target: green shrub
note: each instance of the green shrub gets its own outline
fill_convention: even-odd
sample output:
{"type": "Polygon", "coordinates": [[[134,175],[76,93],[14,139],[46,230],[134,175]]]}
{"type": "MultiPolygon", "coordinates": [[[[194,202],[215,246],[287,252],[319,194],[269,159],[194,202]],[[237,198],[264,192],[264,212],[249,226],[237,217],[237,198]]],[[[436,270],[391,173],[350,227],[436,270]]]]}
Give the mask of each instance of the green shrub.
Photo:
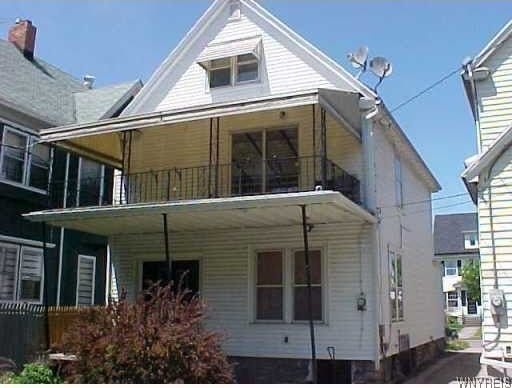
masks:
{"type": "Polygon", "coordinates": [[[181,382],[193,384],[218,383],[233,383],[232,367],[220,347],[221,336],[204,328],[205,304],[198,298],[184,292],[173,293],[170,287],[161,287],[155,286],[145,295],[140,295],[135,303],[129,303],[124,294],[119,302],[114,302],[106,306],[89,309],[82,314],[76,324],[64,333],[60,351],[77,356],[77,361],[70,363],[62,371],[65,381],[75,383],[136,383],[140,384],[181,382]]]}
{"type": "Polygon", "coordinates": [[[30,364],[25,364],[23,369],[19,375],[13,375],[8,378],[8,382],[14,384],[56,384],[61,383],[61,379],[53,373],[52,369],[46,365],[39,363],[28,363],[30,364]]]}
{"type": "Polygon", "coordinates": [[[457,339],[453,339],[455,340],[451,340],[447,341],[446,345],[446,349],[449,350],[463,350],[469,347],[469,343],[463,340],[457,339]]]}

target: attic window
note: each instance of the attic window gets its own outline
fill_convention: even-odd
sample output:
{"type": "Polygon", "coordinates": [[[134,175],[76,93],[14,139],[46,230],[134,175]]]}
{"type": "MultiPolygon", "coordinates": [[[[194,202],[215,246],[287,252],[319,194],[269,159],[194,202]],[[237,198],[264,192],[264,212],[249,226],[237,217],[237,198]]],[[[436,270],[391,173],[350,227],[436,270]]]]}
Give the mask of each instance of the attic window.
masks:
{"type": "Polygon", "coordinates": [[[261,37],[253,37],[249,38],[225,42],[212,44],[206,47],[197,59],[197,63],[207,71],[208,80],[210,89],[226,86],[231,86],[258,81],[260,74],[260,69],[261,37]]]}

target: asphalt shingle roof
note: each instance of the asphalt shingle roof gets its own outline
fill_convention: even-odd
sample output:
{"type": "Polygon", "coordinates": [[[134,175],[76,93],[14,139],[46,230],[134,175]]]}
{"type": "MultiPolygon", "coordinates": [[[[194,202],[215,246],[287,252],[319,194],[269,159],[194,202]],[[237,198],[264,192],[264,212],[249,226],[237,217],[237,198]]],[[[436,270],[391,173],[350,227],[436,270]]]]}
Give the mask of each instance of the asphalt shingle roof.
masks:
{"type": "Polygon", "coordinates": [[[32,60],[27,59],[11,42],[0,39],[0,103],[4,102],[52,125],[57,126],[98,120],[108,113],[117,102],[140,81],[136,81],[93,89],[89,89],[83,85],[81,81],[52,65],[36,57],[32,60]]]}
{"type": "Polygon", "coordinates": [[[458,214],[436,215],[434,223],[434,249],[435,255],[473,253],[477,253],[479,249],[465,249],[463,232],[477,231],[477,213],[464,213],[462,214],[458,214]]]}

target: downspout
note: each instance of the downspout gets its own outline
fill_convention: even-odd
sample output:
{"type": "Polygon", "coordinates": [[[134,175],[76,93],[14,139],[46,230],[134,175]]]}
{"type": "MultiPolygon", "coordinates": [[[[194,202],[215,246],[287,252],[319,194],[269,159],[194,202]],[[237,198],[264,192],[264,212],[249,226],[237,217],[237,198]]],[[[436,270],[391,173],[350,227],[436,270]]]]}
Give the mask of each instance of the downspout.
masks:
{"type": "MultiPolygon", "coordinates": [[[[359,102],[359,107],[361,115],[361,135],[363,154],[363,191],[364,205],[369,212],[375,215],[377,212],[376,201],[376,168],[375,145],[375,138],[373,117],[379,113],[378,107],[378,103],[375,99],[361,98],[359,102]]],[[[380,285],[380,273],[381,269],[380,262],[380,252],[381,250],[378,237],[380,234],[380,219],[377,225],[372,225],[371,234],[371,243],[374,248],[373,253],[374,278],[375,290],[374,294],[375,302],[380,304],[382,296],[377,286],[380,285]]],[[[374,362],[376,371],[380,369],[381,348],[379,331],[380,323],[379,313],[374,310],[374,321],[375,325],[374,330],[374,362]]]]}

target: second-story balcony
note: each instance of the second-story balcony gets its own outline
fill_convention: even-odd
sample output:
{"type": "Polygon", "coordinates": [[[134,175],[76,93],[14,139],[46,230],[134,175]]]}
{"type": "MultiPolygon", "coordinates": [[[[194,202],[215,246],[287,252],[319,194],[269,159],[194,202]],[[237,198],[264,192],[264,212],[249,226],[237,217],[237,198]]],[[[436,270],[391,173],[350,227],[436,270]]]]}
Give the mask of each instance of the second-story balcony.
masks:
{"type": "MultiPolygon", "coordinates": [[[[360,203],[360,181],[345,171],[333,161],[319,157],[295,157],[293,158],[276,158],[254,161],[250,160],[234,162],[229,164],[199,166],[142,172],[125,175],[114,175],[113,196],[101,192],[102,180],[93,178],[82,178],[79,185],[68,182],[68,186],[77,187],[77,189],[68,192],[68,204],[82,206],[127,205],[141,203],[152,203],[213,198],[235,197],[256,195],[304,192],[323,189],[337,191],[356,203],[360,203]],[[321,167],[325,162],[325,170],[321,167]]],[[[62,187],[62,182],[54,182],[55,187],[62,187]]]]}

